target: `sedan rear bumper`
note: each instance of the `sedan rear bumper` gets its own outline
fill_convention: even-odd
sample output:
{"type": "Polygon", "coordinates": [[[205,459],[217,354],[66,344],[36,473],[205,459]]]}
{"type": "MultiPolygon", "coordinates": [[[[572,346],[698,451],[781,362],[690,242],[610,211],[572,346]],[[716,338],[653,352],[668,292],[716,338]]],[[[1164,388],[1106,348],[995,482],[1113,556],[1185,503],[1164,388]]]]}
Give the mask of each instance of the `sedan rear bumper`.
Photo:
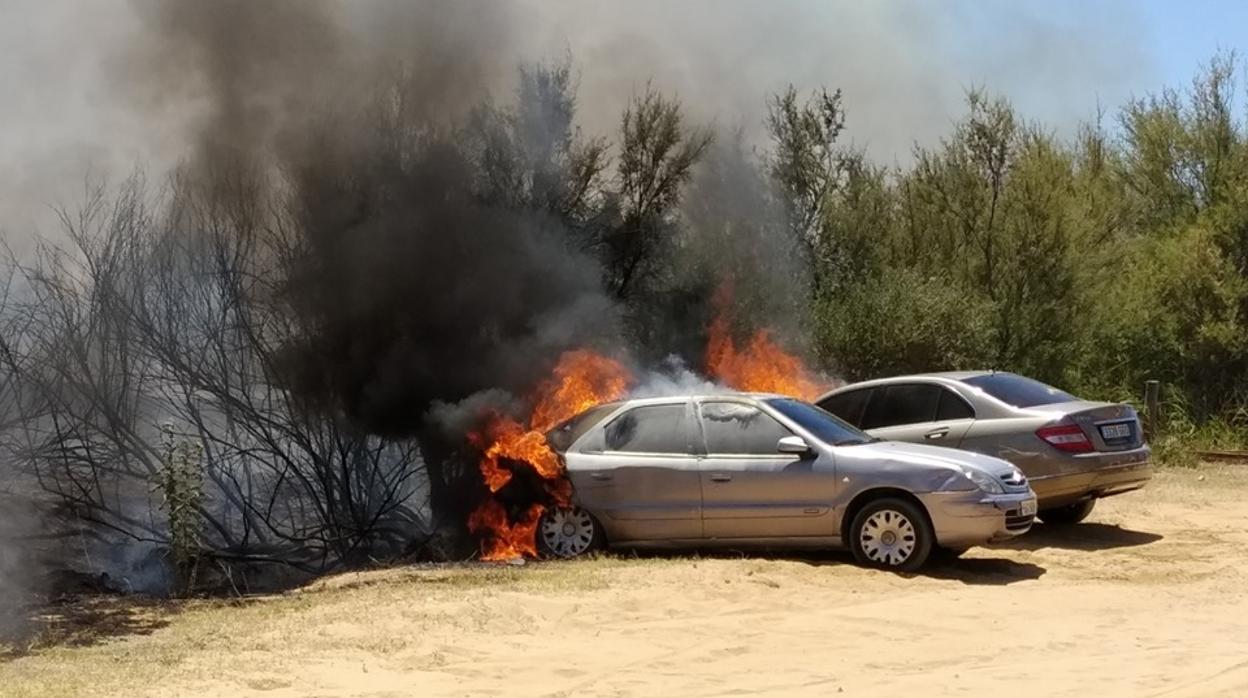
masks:
{"type": "Polygon", "coordinates": [[[1154,475],[1148,447],[1121,454],[1094,454],[1077,460],[1078,471],[1030,477],[1030,483],[1039,500],[1039,506],[1043,509],[1063,506],[1090,498],[1099,498],[1120,494],[1142,488],[1154,475]]]}
{"type": "Polygon", "coordinates": [[[1036,496],[1030,492],[993,495],[977,490],[958,492],[941,492],[918,495],[931,517],[936,539],[940,545],[953,548],[963,548],[1013,538],[1029,530],[1035,518],[1036,496]],[[1023,513],[1028,506],[1031,513],[1023,513]]]}

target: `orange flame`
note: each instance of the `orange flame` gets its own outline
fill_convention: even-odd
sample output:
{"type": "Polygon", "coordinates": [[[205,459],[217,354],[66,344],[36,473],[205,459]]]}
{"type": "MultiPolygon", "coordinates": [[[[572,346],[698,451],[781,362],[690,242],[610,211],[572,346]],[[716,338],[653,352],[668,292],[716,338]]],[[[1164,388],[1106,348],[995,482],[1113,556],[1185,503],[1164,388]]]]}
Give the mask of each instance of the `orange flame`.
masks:
{"type": "Polygon", "coordinates": [[[468,526],[470,533],[484,536],[481,559],[493,561],[514,559],[522,556],[537,557],[535,529],[545,508],[539,504],[533,504],[517,522],[510,522],[506,511],[495,499],[488,498],[469,515],[468,526]]]}
{"type": "MultiPolygon", "coordinates": [[[[582,349],[563,353],[553,371],[553,376],[538,386],[533,402],[535,406],[527,428],[515,419],[496,413],[490,414],[484,430],[470,435],[471,441],[484,450],[479,465],[484,481],[491,494],[498,492],[512,479],[513,473],[502,461],[524,463],[542,478],[547,494],[558,504],[565,505],[570,501],[571,487],[559,458],[546,441],[544,433],[551,428],[593,406],[623,397],[632,381],[632,374],[616,360],[582,349]]],[[[541,504],[532,504],[517,521],[510,521],[504,508],[494,497],[488,497],[468,518],[469,531],[482,538],[481,560],[505,560],[523,556],[535,557],[537,553],[535,539],[536,527],[544,508],[541,504]]]]}
{"type": "Polygon", "coordinates": [[[553,378],[546,381],[539,389],[539,398],[530,421],[531,428],[543,432],[596,405],[624,397],[633,379],[631,374],[619,361],[582,349],[563,353],[553,372],[553,378]]]}
{"type": "Polygon", "coordinates": [[[709,336],[705,360],[708,373],[714,378],[737,390],[774,393],[812,400],[827,388],[797,357],[784,351],[772,338],[770,329],[757,330],[744,348],[739,349],[732,338],[728,313],[732,299],[731,284],[725,283],[718,290],[713,301],[717,313],[709,328],[709,336]]]}

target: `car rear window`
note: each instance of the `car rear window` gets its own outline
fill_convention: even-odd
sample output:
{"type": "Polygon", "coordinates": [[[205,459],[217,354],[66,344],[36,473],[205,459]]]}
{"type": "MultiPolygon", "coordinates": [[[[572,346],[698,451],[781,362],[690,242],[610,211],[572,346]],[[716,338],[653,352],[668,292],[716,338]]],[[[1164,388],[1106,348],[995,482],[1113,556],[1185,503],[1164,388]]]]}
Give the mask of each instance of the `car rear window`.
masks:
{"type": "Polygon", "coordinates": [[[643,406],[632,409],[613,420],[605,428],[605,443],[607,451],[661,454],[686,454],[690,452],[685,424],[685,404],[643,406]]]}
{"type": "Polygon", "coordinates": [[[936,417],[936,421],[944,421],[975,418],[974,411],[966,401],[949,390],[942,388],[936,417]]]}
{"type": "Polygon", "coordinates": [[[577,415],[557,426],[546,434],[547,441],[554,450],[561,453],[565,451],[585,433],[609,414],[619,407],[620,403],[615,402],[601,405],[591,408],[577,415]]]}
{"type": "Polygon", "coordinates": [[[989,395],[1007,404],[1021,408],[1077,401],[1076,397],[1059,389],[1029,378],[1010,373],[993,373],[961,379],[963,383],[979,388],[989,395]]]}

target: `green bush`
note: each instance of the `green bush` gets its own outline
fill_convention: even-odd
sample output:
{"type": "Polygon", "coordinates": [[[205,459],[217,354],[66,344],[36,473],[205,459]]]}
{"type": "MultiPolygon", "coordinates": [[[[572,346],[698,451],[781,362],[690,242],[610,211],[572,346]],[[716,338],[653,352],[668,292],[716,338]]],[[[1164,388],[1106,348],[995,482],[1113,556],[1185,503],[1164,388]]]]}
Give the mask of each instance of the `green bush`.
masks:
{"type": "Polygon", "coordinates": [[[823,360],[846,379],[857,380],[889,374],[990,367],[992,344],[989,307],[945,278],[924,276],[913,270],[892,268],[847,287],[820,303],[816,323],[816,342],[818,351],[823,360]]]}
{"type": "Polygon", "coordinates": [[[1080,383],[1093,394],[1104,394],[1119,386],[1139,387],[1148,379],[1159,380],[1184,403],[1184,411],[1195,423],[1216,415],[1242,396],[1248,371],[1248,343],[1238,311],[1248,294],[1248,285],[1219,253],[1212,235],[1198,227],[1190,227],[1164,238],[1139,241],[1131,251],[1123,269],[1106,287],[1099,303],[1092,304],[1091,338],[1083,355],[1080,383]]]}

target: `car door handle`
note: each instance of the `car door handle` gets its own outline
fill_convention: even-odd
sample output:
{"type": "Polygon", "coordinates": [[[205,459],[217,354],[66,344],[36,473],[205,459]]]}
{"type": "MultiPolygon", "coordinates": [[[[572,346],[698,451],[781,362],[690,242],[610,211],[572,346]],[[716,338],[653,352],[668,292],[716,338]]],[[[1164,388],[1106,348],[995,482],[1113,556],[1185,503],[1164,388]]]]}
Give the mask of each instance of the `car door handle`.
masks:
{"type": "Polygon", "coordinates": [[[730,475],[721,473],[715,473],[710,476],[711,481],[716,482],[728,482],[732,479],[730,475]]]}
{"type": "Polygon", "coordinates": [[[591,472],[591,479],[599,481],[607,481],[611,480],[613,476],[609,473],[601,472],[591,472]]]}
{"type": "Polygon", "coordinates": [[[939,440],[946,436],[949,430],[948,428],[943,428],[928,432],[923,437],[928,440],[939,440]]]}

